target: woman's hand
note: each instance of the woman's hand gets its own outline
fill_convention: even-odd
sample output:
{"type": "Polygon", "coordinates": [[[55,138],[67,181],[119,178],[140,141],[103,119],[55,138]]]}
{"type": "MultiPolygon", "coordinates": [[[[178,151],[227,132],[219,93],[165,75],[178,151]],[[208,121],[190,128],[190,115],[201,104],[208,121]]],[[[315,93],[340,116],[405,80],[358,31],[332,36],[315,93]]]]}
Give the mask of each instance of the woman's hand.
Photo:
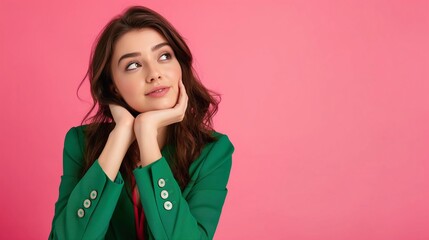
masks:
{"type": "MultiPolygon", "coordinates": [[[[160,147],[158,143],[158,131],[162,128],[177,122],[181,122],[184,118],[188,103],[188,96],[182,81],[179,81],[179,97],[176,105],[172,108],[159,110],[150,111],[139,114],[136,118],[134,124],[134,132],[139,145],[142,164],[143,166],[147,165],[161,157],[160,151],[160,147]]],[[[161,139],[165,137],[162,135],[161,139]]]]}
{"type": "Polygon", "coordinates": [[[114,129],[110,133],[105,146],[98,159],[100,166],[106,174],[111,181],[115,180],[125,155],[129,148],[131,144],[135,141],[135,137],[133,129],[134,122],[134,118],[124,107],[114,104],[110,104],[109,106],[115,125],[114,129]]]}
{"type": "Polygon", "coordinates": [[[109,104],[109,107],[114,120],[116,124],[116,126],[127,127],[133,126],[134,122],[134,118],[128,110],[121,106],[114,104],[109,104]]]}
{"type": "Polygon", "coordinates": [[[159,110],[149,111],[138,115],[135,120],[134,128],[135,133],[138,140],[144,132],[145,136],[147,132],[157,132],[159,128],[161,128],[183,120],[187,107],[188,101],[188,97],[184,86],[181,80],[179,83],[179,97],[176,105],[172,108],[159,110]]]}
{"type": "Polygon", "coordinates": [[[135,119],[128,110],[121,106],[114,104],[109,104],[109,106],[113,119],[115,123],[115,127],[113,131],[115,131],[122,135],[126,140],[126,144],[127,143],[129,147],[131,144],[135,139],[135,137],[133,129],[135,119]]]}

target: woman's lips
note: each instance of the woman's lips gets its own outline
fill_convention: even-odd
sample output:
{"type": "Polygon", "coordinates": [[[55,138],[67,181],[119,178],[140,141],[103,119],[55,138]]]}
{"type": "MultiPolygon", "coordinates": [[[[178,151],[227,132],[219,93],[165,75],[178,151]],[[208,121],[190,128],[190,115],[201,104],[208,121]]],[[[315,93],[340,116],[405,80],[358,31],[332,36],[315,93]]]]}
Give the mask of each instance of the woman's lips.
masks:
{"type": "Polygon", "coordinates": [[[168,87],[161,87],[163,88],[159,88],[154,90],[147,94],[146,95],[146,96],[155,97],[161,97],[167,94],[170,88],[168,87]]]}

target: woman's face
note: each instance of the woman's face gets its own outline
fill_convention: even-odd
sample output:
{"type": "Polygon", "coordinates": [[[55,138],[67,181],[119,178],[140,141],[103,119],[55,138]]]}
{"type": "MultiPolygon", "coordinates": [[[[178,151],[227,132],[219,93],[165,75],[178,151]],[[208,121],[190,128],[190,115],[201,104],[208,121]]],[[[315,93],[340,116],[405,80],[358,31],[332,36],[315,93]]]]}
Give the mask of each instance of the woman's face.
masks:
{"type": "Polygon", "coordinates": [[[115,89],[122,97],[129,106],[140,113],[148,111],[164,109],[174,107],[177,101],[179,89],[178,84],[182,77],[181,68],[176,58],[172,49],[164,37],[156,31],[150,28],[145,28],[131,31],[119,38],[114,48],[111,65],[111,70],[115,89]]]}

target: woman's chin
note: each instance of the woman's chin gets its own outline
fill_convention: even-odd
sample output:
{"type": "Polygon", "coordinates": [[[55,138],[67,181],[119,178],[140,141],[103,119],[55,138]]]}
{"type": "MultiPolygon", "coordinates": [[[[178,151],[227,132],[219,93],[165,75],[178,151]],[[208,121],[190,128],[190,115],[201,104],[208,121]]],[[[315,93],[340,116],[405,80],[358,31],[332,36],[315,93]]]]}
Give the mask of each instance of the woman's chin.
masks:
{"type": "Polygon", "coordinates": [[[143,108],[135,109],[140,113],[142,113],[151,111],[162,110],[172,108],[175,106],[175,103],[172,104],[170,103],[166,104],[159,104],[155,106],[151,106],[150,108],[143,108]]]}

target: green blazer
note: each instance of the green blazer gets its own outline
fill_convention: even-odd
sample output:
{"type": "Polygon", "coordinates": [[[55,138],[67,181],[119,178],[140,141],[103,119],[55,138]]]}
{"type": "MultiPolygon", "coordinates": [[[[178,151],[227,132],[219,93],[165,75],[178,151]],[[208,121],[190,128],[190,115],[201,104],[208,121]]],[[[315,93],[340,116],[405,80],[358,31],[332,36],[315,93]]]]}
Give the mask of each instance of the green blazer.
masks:
{"type": "MultiPolygon", "coordinates": [[[[147,166],[136,168],[133,172],[139,192],[145,216],[145,239],[212,239],[216,229],[227,192],[227,184],[230,172],[234,147],[227,136],[217,132],[212,132],[218,141],[207,144],[200,155],[189,167],[190,181],[182,192],[172,173],[169,164],[170,157],[174,147],[167,145],[161,150],[162,158],[147,166]]],[[[128,188],[124,186],[124,182],[120,171],[113,182],[109,179],[100,166],[97,159],[84,176],[80,177],[83,165],[84,141],[84,126],[72,127],[66,134],[63,153],[63,172],[59,189],[59,197],[55,205],[55,213],[49,239],[136,239],[136,230],[133,203],[128,188]]]]}

